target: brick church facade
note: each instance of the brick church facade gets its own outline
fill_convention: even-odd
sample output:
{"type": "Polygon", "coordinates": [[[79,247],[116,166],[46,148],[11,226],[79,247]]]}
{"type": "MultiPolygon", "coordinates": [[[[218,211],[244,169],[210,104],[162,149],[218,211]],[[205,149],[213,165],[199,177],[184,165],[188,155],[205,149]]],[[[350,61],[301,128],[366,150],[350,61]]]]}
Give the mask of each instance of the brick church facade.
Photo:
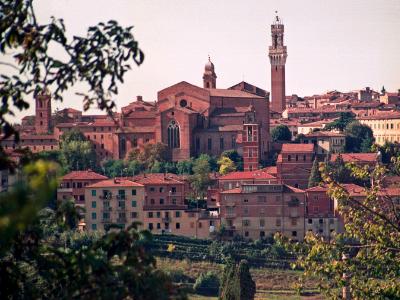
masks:
{"type": "Polygon", "coordinates": [[[161,142],[168,145],[171,161],[185,160],[203,153],[219,156],[223,151],[233,149],[244,155],[248,169],[257,169],[260,160],[266,159],[270,148],[269,121],[269,92],[245,82],[241,82],[227,89],[216,88],[216,76],[214,64],[209,59],[205,66],[203,77],[203,88],[183,81],[159,91],[156,102],[145,102],[139,95],[135,101],[124,107],[113,116],[116,121],[104,115],[84,115],[78,110],[67,108],[52,114],[50,96],[44,94],[37,97],[35,116],[24,117],[26,121],[21,124],[21,142],[17,146],[12,139],[1,142],[6,149],[14,149],[20,146],[29,148],[34,152],[57,149],[62,134],[74,128],[80,130],[93,144],[99,159],[124,159],[135,147],[140,149],[147,143],[161,142]]]}

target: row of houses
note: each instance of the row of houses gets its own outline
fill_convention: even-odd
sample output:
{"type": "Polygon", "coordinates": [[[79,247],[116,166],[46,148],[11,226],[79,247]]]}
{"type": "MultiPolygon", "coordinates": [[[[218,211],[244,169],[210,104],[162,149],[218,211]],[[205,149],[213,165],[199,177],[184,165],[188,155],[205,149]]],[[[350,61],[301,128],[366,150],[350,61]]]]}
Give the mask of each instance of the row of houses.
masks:
{"type": "MultiPolygon", "coordinates": [[[[284,144],[276,167],[270,167],[254,171],[232,172],[223,176],[215,177],[214,183],[208,188],[206,205],[194,205],[188,201],[191,192],[187,176],[172,174],[144,174],[128,177],[111,179],[89,170],[72,172],[63,177],[57,195],[59,200],[74,198],[77,205],[85,207],[85,216],[82,224],[88,231],[97,230],[107,230],[112,223],[124,228],[134,222],[140,222],[142,227],[158,234],[168,233],[191,237],[208,238],[217,230],[223,229],[228,239],[237,235],[251,239],[257,239],[269,236],[279,232],[294,240],[302,240],[308,230],[329,238],[333,232],[342,232],[343,222],[337,212],[337,203],[327,195],[327,187],[322,186],[307,188],[307,183],[315,153],[310,144],[284,144]]],[[[342,160],[355,162],[361,165],[375,165],[377,159],[375,154],[354,154],[342,154],[342,160]]],[[[353,184],[344,186],[351,194],[363,196],[363,188],[353,184]]],[[[388,192],[400,197],[400,189],[393,184],[388,187],[388,192]]],[[[338,156],[332,155],[331,160],[335,160],[338,156]]]]}

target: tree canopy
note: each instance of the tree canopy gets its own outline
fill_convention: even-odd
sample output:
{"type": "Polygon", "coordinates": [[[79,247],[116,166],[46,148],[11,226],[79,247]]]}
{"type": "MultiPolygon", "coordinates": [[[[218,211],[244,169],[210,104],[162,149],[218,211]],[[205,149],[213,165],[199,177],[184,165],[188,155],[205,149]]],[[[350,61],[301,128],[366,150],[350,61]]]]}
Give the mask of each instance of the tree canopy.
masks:
{"type": "Polygon", "coordinates": [[[291,141],[292,135],[289,129],[286,125],[279,125],[271,130],[271,137],[274,142],[281,141],[291,141]]]}
{"type": "Polygon", "coordinates": [[[349,123],[355,120],[354,118],[354,114],[350,112],[342,112],[344,113],[340,113],[340,117],[332,122],[327,124],[324,128],[324,130],[332,130],[337,129],[335,130],[343,131],[349,123]]]}
{"type": "Polygon", "coordinates": [[[346,135],[346,152],[371,152],[371,147],[374,142],[373,132],[371,128],[367,125],[361,124],[357,121],[353,121],[347,124],[344,131],[346,135]]]}

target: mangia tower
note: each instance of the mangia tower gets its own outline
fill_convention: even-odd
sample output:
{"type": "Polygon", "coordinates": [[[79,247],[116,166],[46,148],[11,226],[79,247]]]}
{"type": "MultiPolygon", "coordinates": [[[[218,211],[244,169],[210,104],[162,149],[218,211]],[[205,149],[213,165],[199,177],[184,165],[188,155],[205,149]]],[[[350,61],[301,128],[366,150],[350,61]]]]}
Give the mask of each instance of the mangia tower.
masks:
{"type": "Polygon", "coordinates": [[[271,27],[272,44],[269,48],[269,55],[271,66],[271,94],[272,92],[271,110],[277,112],[282,112],[285,108],[286,104],[285,95],[285,66],[287,55],[287,49],[284,45],[284,26],[280,18],[277,15],[271,27]]]}

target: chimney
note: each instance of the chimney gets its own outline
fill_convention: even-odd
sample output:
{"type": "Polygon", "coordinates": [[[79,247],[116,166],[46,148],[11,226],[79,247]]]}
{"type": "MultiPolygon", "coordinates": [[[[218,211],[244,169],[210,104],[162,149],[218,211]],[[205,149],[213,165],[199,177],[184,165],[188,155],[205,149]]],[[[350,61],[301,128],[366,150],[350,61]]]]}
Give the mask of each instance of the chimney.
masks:
{"type": "Polygon", "coordinates": [[[142,102],[143,100],[142,96],[140,95],[137,96],[137,101],[138,101],[142,102]]]}

